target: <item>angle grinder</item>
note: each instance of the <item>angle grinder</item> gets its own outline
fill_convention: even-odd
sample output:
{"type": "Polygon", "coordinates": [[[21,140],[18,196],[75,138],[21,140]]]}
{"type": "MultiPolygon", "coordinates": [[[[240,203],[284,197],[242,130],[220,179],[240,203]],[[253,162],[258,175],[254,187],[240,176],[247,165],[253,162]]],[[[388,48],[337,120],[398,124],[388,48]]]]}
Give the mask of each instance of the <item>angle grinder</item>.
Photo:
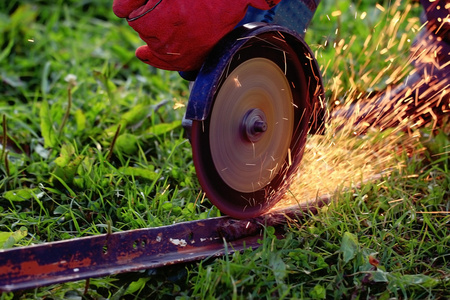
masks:
{"type": "Polygon", "coordinates": [[[307,135],[321,132],[326,116],[322,81],[318,65],[311,50],[305,42],[303,36],[319,1],[309,0],[284,0],[269,11],[249,10],[241,25],[221,40],[206,59],[193,84],[183,123],[189,133],[197,177],[208,199],[225,214],[240,219],[250,218],[263,214],[276,204],[285,193],[298,169],[305,147],[307,135]],[[247,22],[259,19],[264,22],[247,22]]]}

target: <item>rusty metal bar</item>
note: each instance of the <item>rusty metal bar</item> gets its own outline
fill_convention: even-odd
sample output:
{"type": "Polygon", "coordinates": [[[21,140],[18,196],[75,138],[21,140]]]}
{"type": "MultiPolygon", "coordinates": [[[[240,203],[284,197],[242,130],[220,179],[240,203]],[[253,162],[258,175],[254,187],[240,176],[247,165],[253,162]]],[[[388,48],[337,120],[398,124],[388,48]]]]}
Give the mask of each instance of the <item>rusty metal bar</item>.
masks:
{"type": "Polygon", "coordinates": [[[277,230],[277,234],[281,235],[287,219],[301,217],[306,210],[316,213],[316,208],[328,203],[330,198],[326,196],[300,206],[291,207],[248,220],[237,220],[227,217],[223,217],[187,222],[155,228],[141,229],[41,244],[4,250],[0,250],[0,292],[14,291],[27,289],[59,283],[147,269],[219,256],[252,247],[260,247],[258,241],[262,236],[264,226],[274,226],[277,230]]]}

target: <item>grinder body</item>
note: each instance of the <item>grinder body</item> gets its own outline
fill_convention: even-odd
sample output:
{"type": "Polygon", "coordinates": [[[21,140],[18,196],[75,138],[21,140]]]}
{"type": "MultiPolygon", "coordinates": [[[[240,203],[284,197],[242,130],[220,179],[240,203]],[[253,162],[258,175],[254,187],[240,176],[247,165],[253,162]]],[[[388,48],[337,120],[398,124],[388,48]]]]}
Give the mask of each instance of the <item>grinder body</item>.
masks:
{"type": "Polygon", "coordinates": [[[250,6],[246,15],[238,26],[254,22],[262,22],[270,24],[274,24],[282,26],[294,31],[301,36],[304,37],[306,31],[321,0],[282,0],[280,3],[269,10],[261,10],[250,6]]]}

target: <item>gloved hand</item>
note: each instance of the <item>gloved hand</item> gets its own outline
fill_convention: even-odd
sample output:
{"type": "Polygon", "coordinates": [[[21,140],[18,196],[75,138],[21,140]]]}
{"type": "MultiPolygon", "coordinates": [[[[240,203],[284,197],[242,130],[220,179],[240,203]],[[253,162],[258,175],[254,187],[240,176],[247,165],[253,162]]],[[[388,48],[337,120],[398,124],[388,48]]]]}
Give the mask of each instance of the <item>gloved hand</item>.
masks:
{"type": "Polygon", "coordinates": [[[139,34],[141,39],[148,44],[140,47],[136,51],[136,56],[147,64],[163,69],[177,71],[192,71],[200,68],[207,55],[217,42],[235,27],[245,15],[248,5],[264,10],[269,9],[282,0],[113,0],[113,11],[118,17],[126,18],[130,26],[134,28],[139,34]]]}

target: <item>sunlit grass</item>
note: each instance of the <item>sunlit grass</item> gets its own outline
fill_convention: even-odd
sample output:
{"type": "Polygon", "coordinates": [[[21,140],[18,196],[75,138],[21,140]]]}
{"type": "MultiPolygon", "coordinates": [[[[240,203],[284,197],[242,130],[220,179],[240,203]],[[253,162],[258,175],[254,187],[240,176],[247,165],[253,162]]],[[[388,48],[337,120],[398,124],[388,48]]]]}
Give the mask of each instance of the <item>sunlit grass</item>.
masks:
{"type": "MultiPolygon", "coordinates": [[[[175,73],[151,69],[134,58],[134,48],[142,44],[135,32],[111,13],[111,0],[74,2],[56,1],[49,6],[41,1],[26,5],[18,1],[10,1],[0,4],[0,77],[0,112],[7,120],[6,131],[13,144],[1,150],[0,203],[0,232],[13,232],[25,227],[28,235],[16,242],[16,246],[105,233],[109,225],[115,231],[157,226],[220,215],[203,195],[197,182],[189,144],[180,125],[188,95],[188,84],[175,73]],[[16,11],[10,17],[6,11],[16,11]]],[[[330,122],[324,136],[310,136],[298,175],[281,205],[293,205],[326,193],[331,195],[332,203],[322,208],[318,214],[289,222],[284,239],[276,239],[271,228],[265,230],[261,248],[187,266],[91,280],[87,287],[85,281],[69,283],[14,294],[16,299],[74,297],[119,299],[192,298],[366,298],[445,298],[449,289],[449,196],[450,184],[448,127],[438,131],[370,128],[365,135],[356,134],[351,120],[330,122]],[[383,174],[374,181],[370,181],[376,174],[383,174]]],[[[306,38],[315,53],[322,72],[330,110],[372,97],[389,85],[398,84],[413,71],[409,59],[410,46],[420,27],[420,6],[405,0],[375,4],[369,1],[358,3],[344,1],[322,1],[306,38]]],[[[414,119],[404,123],[414,129],[414,119]]],[[[11,298],[12,294],[3,294],[2,299],[11,298]]]]}

